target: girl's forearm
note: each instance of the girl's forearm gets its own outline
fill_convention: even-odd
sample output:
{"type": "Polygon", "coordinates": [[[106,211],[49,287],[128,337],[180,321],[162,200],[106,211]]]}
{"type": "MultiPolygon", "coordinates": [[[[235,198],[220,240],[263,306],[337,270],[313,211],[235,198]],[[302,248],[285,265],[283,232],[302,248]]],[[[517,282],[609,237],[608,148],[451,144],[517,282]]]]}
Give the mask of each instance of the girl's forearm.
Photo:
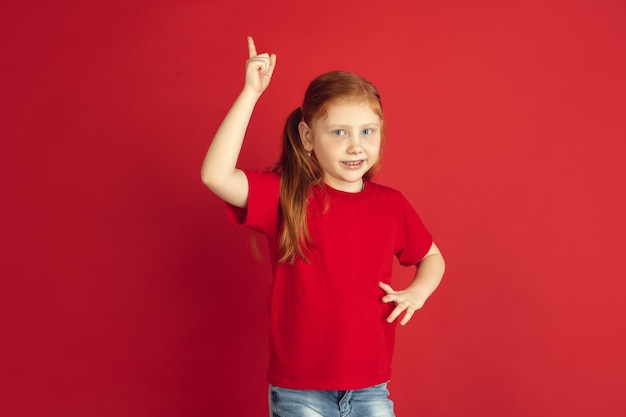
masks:
{"type": "Polygon", "coordinates": [[[210,188],[215,191],[229,184],[235,174],[236,165],[242,146],[245,134],[254,108],[260,96],[259,93],[244,88],[233,104],[214,136],[206,155],[201,170],[201,179],[210,188]]]}
{"type": "Polygon", "coordinates": [[[417,271],[414,279],[407,289],[409,291],[419,294],[420,300],[419,304],[423,305],[424,302],[429,298],[439,285],[442,279],[445,269],[445,262],[442,255],[439,253],[433,253],[425,256],[417,266],[417,271]]]}

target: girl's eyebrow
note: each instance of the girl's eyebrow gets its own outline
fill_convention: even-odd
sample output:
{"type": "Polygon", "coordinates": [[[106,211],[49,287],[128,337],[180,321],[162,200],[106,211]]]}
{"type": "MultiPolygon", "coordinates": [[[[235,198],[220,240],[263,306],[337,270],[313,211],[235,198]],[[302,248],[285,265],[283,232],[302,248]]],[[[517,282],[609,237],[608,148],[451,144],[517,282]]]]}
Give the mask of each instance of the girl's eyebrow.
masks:
{"type": "MultiPolygon", "coordinates": [[[[329,122],[328,127],[341,128],[349,128],[353,126],[348,124],[334,123],[330,123],[329,122]]],[[[370,123],[366,123],[362,125],[358,126],[359,127],[363,127],[376,126],[376,127],[380,126],[380,123],[376,122],[372,122],[370,123]]]]}

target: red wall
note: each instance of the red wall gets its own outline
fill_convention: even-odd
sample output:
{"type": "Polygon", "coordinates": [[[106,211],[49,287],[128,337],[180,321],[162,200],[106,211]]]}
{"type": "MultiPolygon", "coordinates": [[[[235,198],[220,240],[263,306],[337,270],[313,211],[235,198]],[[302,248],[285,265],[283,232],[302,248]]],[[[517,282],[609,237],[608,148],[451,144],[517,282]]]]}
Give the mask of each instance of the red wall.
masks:
{"type": "MultiPolygon", "coordinates": [[[[103,2],[4,2],[0,7],[2,233],[0,295],[0,416],[266,416],[266,297],[270,282],[269,263],[256,261],[249,251],[251,234],[228,223],[221,202],[200,184],[199,170],[208,142],[242,85],[247,34],[254,35],[260,50],[278,53],[278,66],[271,86],[257,107],[241,160],[243,167],[264,167],[277,159],[279,133],[287,113],[299,105],[308,80],[329,69],[348,69],[368,77],[381,89],[390,133],[384,167],[376,180],[402,190],[422,215],[447,258],[448,270],[442,286],[407,328],[400,329],[391,388],[399,416],[625,416],[624,383],[626,379],[625,242],[626,135],[626,4],[620,0],[542,1],[417,1],[281,2],[119,1],[103,2]]],[[[408,280],[407,272],[397,268],[397,280],[408,280]]]]}

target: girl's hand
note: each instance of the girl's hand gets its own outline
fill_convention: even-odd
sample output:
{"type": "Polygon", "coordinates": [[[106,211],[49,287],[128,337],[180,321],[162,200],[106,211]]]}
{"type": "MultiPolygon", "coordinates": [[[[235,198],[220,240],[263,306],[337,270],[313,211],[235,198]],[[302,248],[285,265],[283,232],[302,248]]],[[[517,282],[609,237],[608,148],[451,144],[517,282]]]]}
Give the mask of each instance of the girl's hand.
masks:
{"type": "Polygon", "coordinates": [[[248,39],[249,58],[246,63],[246,69],[245,88],[248,88],[259,94],[263,93],[269,84],[276,64],[276,55],[265,53],[257,55],[256,47],[252,37],[248,36],[247,41],[248,39]]]}
{"type": "Polygon", "coordinates": [[[401,325],[406,325],[416,311],[423,307],[426,299],[420,292],[414,290],[408,289],[400,291],[395,291],[390,285],[380,282],[379,286],[387,294],[381,299],[385,303],[395,303],[396,307],[388,317],[387,322],[392,323],[403,311],[405,312],[404,316],[400,322],[401,325]]]}

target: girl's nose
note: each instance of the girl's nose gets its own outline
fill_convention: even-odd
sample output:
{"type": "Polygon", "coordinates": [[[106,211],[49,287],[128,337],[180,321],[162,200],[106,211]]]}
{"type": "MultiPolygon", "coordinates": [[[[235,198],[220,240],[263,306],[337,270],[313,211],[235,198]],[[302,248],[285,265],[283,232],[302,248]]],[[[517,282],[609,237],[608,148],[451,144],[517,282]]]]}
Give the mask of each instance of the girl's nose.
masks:
{"type": "Polygon", "coordinates": [[[360,135],[351,135],[350,137],[347,151],[350,153],[354,153],[357,154],[361,152],[362,151],[362,147],[361,140],[359,136],[360,135]]]}

